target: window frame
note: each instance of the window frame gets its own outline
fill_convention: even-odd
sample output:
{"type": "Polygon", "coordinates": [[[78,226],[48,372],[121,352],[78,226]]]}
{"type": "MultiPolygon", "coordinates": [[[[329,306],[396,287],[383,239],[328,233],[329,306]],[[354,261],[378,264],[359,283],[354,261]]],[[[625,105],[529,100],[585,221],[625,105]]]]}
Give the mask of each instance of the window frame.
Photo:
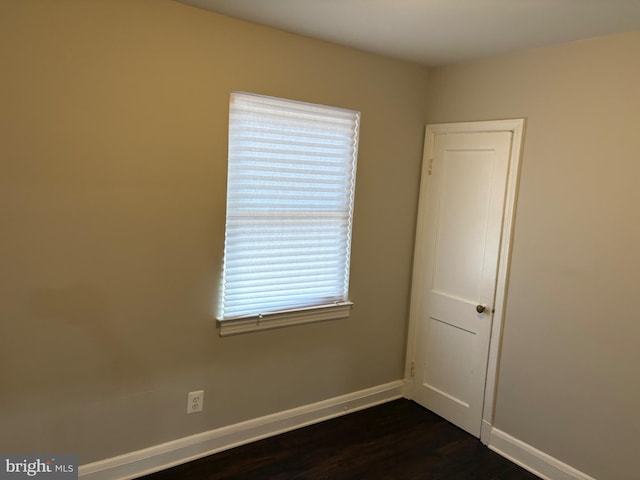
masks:
{"type": "MultiPolygon", "coordinates": [[[[311,108],[329,110],[341,115],[347,113],[353,117],[353,125],[350,140],[349,154],[344,156],[344,165],[350,172],[350,178],[345,177],[349,186],[343,191],[348,193],[349,203],[343,214],[348,213],[347,237],[343,242],[345,249],[340,251],[345,257],[342,274],[346,289],[341,299],[328,303],[322,303],[291,308],[281,308],[274,311],[268,311],[236,316],[224,316],[224,297],[227,284],[225,282],[230,270],[227,261],[228,248],[230,208],[230,193],[233,187],[230,173],[227,180],[227,207],[225,215],[225,254],[217,320],[220,336],[227,336],[250,332],[323,321],[340,319],[349,317],[353,304],[350,298],[350,266],[355,190],[355,181],[358,151],[360,118],[360,112],[347,109],[260,95],[246,92],[232,91],[229,104],[229,144],[228,169],[231,173],[232,145],[237,138],[232,135],[242,135],[236,131],[239,127],[232,128],[233,99],[258,99],[279,102],[292,108],[311,108]]],[[[273,128],[273,124],[265,120],[264,128],[273,128]]],[[[290,159],[289,164],[297,167],[296,159],[290,159]]],[[[313,133],[326,134],[328,130],[321,129],[313,133]]],[[[340,272],[340,268],[335,269],[340,272]]]]}

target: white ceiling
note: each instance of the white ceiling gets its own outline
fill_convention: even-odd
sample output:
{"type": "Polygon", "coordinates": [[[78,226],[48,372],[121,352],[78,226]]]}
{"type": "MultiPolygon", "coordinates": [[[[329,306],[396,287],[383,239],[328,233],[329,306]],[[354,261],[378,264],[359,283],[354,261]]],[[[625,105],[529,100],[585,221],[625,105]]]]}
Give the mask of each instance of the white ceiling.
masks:
{"type": "Polygon", "coordinates": [[[176,0],[181,2],[223,14],[287,31],[368,51],[429,65],[440,65],[598,36],[640,29],[640,0],[176,0]]]}

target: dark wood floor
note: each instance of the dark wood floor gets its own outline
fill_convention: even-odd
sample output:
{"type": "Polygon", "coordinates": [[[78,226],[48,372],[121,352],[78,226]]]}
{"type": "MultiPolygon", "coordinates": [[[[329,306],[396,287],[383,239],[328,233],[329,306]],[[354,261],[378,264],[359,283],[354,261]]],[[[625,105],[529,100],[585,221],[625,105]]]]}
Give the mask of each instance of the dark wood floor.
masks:
{"type": "Polygon", "coordinates": [[[540,480],[533,475],[488,449],[475,438],[409,400],[397,400],[388,403],[226,451],[144,477],[144,480],[168,480],[178,479],[201,480],[258,480],[262,479],[285,480],[298,479],[369,480],[373,479],[398,480],[540,480]]]}

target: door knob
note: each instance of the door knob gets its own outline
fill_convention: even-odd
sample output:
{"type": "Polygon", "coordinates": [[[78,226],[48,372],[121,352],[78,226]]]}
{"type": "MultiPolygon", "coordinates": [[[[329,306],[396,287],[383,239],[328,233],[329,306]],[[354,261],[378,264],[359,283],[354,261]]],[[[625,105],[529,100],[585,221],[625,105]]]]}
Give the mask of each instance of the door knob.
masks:
{"type": "Polygon", "coordinates": [[[487,308],[483,305],[477,305],[476,307],[476,311],[479,313],[484,313],[486,309],[487,308]]]}

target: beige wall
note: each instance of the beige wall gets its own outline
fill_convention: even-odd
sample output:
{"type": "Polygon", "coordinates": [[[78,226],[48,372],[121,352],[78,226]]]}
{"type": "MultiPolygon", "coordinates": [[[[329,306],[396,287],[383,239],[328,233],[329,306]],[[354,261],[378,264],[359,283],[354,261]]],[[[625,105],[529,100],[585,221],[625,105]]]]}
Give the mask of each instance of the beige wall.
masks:
{"type": "Polygon", "coordinates": [[[78,452],[82,464],[196,433],[400,379],[403,373],[410,272],[425,111],[427,71],[423,68],[229,19],[167,0],[5,0],[0,3],[0,298],[0,452],[78,452]],[[228,95],[231,88],[361,110],[362,121],[352,260],[352,297],[356,304],[350,319],[220,339],[214,328],[213,314],[223,247],[228,95]],[[205,389],[205,412],[185,416],[187,391],[205,389]]]}
{"type": "Polygon", "coordinates": [[[639,471],[640,329],[635,298],[640,290],[640,191],[635,185],[640,175],[640,96],[640,34],[635,32],[434,70],[429,74],[422,68],[240,22],[164,0],[8,0],[0,3],[0,219],[0,452],[76,451],[84,463],[401,378],[422,136],[424,123],[527,117],[527,126],[496,412],[496,427],[601,480],[630,480],[639,471]],[[362,110],[362,123],[352,262],[352,293],[356,305],[351,319],[221,339],[215,333],[212,315],[223,244],[228,92],[231,88],[362,110]],[[205,413],[186,417],[186,391],[205,388],[205,413]]]}
{"type": "Polygon", "coordinates": [[[536,50],[527,53],[433,70],[429,79],[428,123],[524,117],[527,122],[497,399],[495,427],[601,480],[629,480],[638,479],[640,443],[640,316],[637,303],[640,288],[640,102],[640,31],[536,50]]]}

